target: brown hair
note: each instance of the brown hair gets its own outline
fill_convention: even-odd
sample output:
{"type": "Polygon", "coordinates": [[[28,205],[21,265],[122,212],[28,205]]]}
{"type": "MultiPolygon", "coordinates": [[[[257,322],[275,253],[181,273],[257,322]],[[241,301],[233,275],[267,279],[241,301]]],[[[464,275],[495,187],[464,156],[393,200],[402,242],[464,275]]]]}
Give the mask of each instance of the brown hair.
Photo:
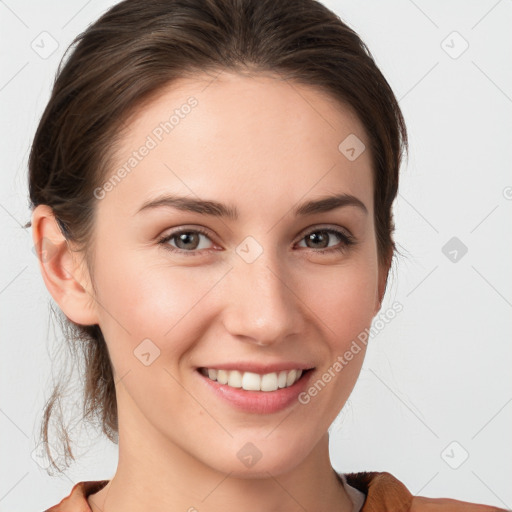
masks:
{"type": "MultiPolygon", "coordinates": [[[[121,135],[124,120],[154,94],[178,78],[222,70],[276,73],[297,83],[314,86],[352,108],[367,130],[373,162],[375,222],[379,262],[386,263],[394,253],[392,204],[398,191],[398,177],[402,154],[408,147],[405,122],[394,94],[359,36],[326,7],[313,0],[126,0],[110,9],[75,39],[60,63],[51,95],[36,132],[29,157],[29,189],[32,209],[41,203],[51,207],[65,237],[84,253],[87,263],[91,263],[95,206],[94,189],[100,185],[108,171],[113,148],[121,135]]],[[[117,409],[112,368],[106,344],[99,325],[83,326],[73,323],[60,312],[60,318],[71,353],[82,355],[84,377],[83,390],[83,420],[98,420],[102,430],[112,442],[117,442],[117,409]]],[[[61,472],[48,447],[50,419],[57,413],[61,413],[62,390],[58,383],[45,406],[41,433],[51,465],[61,472]]],[[[62,422],[58,426],[66,468],[72,453],[66,427],[62,422]]]]}

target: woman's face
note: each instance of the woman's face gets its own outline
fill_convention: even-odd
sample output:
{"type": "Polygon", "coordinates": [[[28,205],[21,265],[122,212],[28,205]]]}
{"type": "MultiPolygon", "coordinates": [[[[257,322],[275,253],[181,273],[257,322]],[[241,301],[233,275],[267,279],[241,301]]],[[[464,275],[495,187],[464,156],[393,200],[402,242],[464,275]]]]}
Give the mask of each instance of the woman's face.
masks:
{"type": "Polygon", "coordinates": [[[121,437],[145,440],[137,449],[150,453],[179,453],[221,471],[248,476],[286,471],[304,461],[322,438],[351,393],[363,362],[365,345],[357,340],[379,309],[387,270],[378,266],[373,207],[372,171],[368,138],[359,120],[349,111],[316,89],[261,75],[254,77],[223,73],[216,79],[199,77],[176,82],[129,119],[104,186],[94,191],[98,199],[94,241],[95,312],[109,349],[115,373],[121,437]],[[316,207],[306,204],[339,195],[339,203],[316,207]],[[303,370],[296,384],[294,370],[303,370]],[[352,347],[352,358],[343,356],[352,347]]]}

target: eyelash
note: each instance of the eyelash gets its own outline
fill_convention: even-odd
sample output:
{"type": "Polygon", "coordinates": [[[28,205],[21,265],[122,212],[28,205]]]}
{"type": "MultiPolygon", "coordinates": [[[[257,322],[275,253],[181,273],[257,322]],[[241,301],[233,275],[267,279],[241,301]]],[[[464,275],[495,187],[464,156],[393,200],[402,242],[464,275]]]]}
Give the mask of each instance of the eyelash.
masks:
{"type": "MultiPolygon", "coordinates": [[[[354,237],[346,233],[333,228],[319,228],[305,233],[299,241],[301,241],[307,236],[313,233],[323,232],[326,233],[331,233],[339,237],[341,241],[341,245],[324,249],[317,250],[310,248],[313,252],[328,255],[334,253],[341,253],[347,250],[351,246],[356,244],[354,237]]],[[[197,250],[187,251],[170,246],[167,242],[184,233],[200,233],[210,238],[209,234],[206,230],[199,228],[195,228],[193,229],[182,229],[166,235],[158,240],[158,244],[162,245],[165,249],[175,253],[182,254],[188,256],[196,256],[203,252],[202,250],[197,250]]]]}

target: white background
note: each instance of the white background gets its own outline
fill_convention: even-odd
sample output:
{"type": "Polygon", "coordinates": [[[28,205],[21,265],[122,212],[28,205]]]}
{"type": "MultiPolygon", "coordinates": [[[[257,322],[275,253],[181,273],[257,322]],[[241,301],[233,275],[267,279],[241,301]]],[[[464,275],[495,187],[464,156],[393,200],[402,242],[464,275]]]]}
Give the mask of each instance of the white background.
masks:
{"type": "MultiPolygon", "coordinates": [[[[512,161],[512,4],[510,0],[455,1],[397,0],[389,1],[324,1],[364,39],[399,100],[410,134],[410,159],[402,171],[400,191],[396,204],[397,241],[401,252],[391,275],[383,311],[398,300],[404,309],[371,340],[362,373],[349,402],[331,428],[331,460],[338,471],[388,471],[401,480],[414,495],[445,497],[512,508],[512,345],[510,337],[512,322],[512,175],[509,169],[512,161]],[[469,249],[454,263],[441,250],[455,236],[469,249]],[[460,56],[465,40],[469,46],[460,56]]],[[[46,2],[7,0],[0,3],[0,65],[1,144],[0,203],[0,334],[1,338],[0,455],[0,511],[42,510],[59,502],[77,481],[111,479],[117,463],[116,446],[101,439],[89,449],[87,438],[81,445],[85,454],[61,477],[51,477],[32,459],[43,405],[51,390],[51,366],[48,352],[60,335],[49,323],[49,299],[32,250],[31,232],[21,226],[30,219],[26,174],[28,151],[61,56],[73,38],[114,3],[106,0],[46,2]],[[30,46],[46,30],[60,45],[50,57],[43,59],[30,46]]]]}

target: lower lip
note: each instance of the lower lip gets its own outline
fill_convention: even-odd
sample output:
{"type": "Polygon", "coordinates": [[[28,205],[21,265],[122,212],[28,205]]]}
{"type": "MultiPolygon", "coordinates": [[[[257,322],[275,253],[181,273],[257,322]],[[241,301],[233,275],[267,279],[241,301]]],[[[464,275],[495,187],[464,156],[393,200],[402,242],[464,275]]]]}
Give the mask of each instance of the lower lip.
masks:
{"type": "Polygon", "coordinates": [[[259,414],[269,414],[281,411],[289,407],[294,403],[299,403],[298,396],[307,386],[312,370],[309,370],[304,372],[299,380],[289,387],[279,389],[271,392],[255,391],[248,391],[241,388],[236,388],[223,384],[221,384],[205,376],[198,371],[196,372],[210,389],[219,397],[238,409],[247,412],[259,414]]]}

